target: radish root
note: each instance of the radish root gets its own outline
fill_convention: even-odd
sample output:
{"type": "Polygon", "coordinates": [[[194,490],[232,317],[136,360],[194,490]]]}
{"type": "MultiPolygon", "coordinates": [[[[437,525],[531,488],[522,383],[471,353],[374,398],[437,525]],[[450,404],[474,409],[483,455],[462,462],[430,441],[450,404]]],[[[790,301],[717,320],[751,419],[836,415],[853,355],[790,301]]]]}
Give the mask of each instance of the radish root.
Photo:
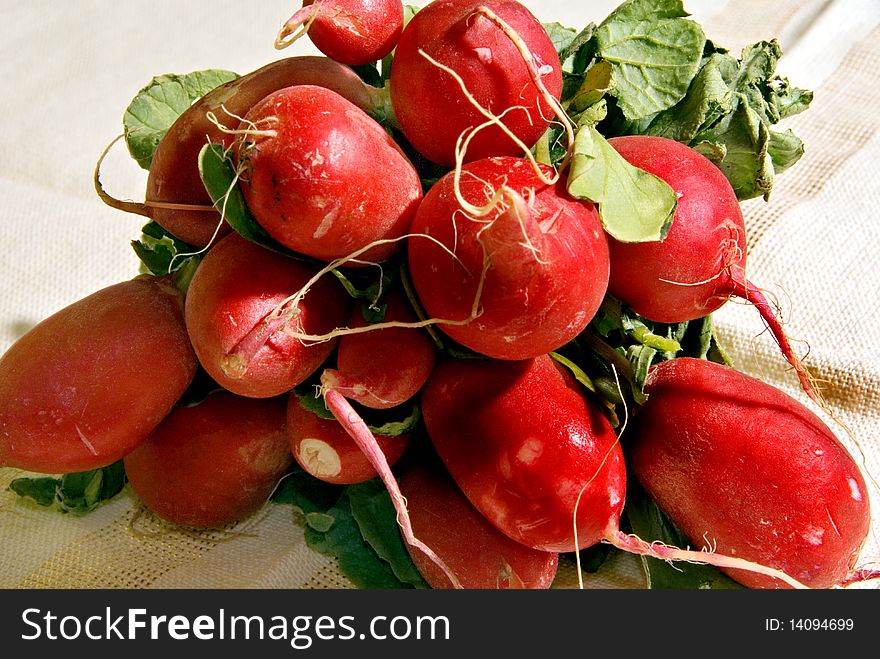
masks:
{"type": "Polygon", "coordinates": [[[292,15],[285,23],[280,30],[274,42],[274,46],[277,50],[281,50],[291,45],[308,32],[314,21],[318,16],[323,0],[317,0],[311,5],[303,7],[292,15]]]}
{"type": "Polygon", "coordinates": [[[442,559],[429,547],[415,537],[407,509],[407,503],[399,488],[397,481],[384,455],[367,425],[342,394],[330,388],[326,388],[323,393],[326,405],[363,452],[376,470],[388,491],[397,514],[397,522],[407,544],[420,550],[442,570],[455,588],[461,589],[462,585],[456,575],[442,559]]]}

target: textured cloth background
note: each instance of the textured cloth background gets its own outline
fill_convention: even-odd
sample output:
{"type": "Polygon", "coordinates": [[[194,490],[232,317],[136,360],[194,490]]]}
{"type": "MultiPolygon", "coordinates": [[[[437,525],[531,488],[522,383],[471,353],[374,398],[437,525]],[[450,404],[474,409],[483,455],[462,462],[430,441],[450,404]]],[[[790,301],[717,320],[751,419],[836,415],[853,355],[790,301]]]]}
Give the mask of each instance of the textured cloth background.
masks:
{"type": "MultiPolygon", "coordinates": [[[[281,56],[272,46],[276,31],[297,5],[286,0],[264,0],[260,3],[85,0],[71,4],[39,0],[0,0],[3,18],[0,45],[0,111],[6,126],[0,163],[0,352],[40,319],[98,289],[134,275],[138,263],[127,243],[138,235],[142,220],[105,207],[93,192],[91,178],[97,156],[121,130],[121,116],[130,99],[153,75],[221,67],[245,73],[281,56]]],[[[880,314],[877,290],[880,261],[880,77],[880,4],[875,0],[694,0],[685,3],[712,39],[736,52],[751,41],[778,37],[785,51],[780,68],[796,85],[816,91],[813,108],[787,122],[806,143],[806,156],[793,170],[778,177],[770,203],[752,201],[744,204],[750,236],[749,278],[778,298],[791,336],[809,343],[808,367],[828,384],[824,393],[861,447],[839,434],[873,477],[880,475],[880,355],[873,345],[880,314]]],[[[350,587],[330,560],[307,549],[288,507],[272,506],[233,530],[196,534],[169,527],[142,509],[129,491],[87,516],[78,518],[49,513],[21,501],[5,489],[17,471],[0,468],[0,587],[350,587]]],[[[806,401],[753,308],[732,302],[716,315],[723,342],[738,366],[806,401]]],[[[616,1],[524,0],[539,18],[578,27],[605,17],[616,1]]],[[[116,197],[142,199],[145,177],[121,147],[110,153],[102,179],[116,197]]],[[[621,556],[587,579],[587,587],[641,587],[645,583],[637,560],[621,556]]],[[[561,565],[557,586],[577,584],[573,565],[561,565]]],[[[880,558],[876,532],[864,550],[863,564],[880,558]]],[[[314,51],[305,40],[283,55],[314,51]]],[[[871,486],[875,512],[880,509],[876,481],[871,486]]]]}

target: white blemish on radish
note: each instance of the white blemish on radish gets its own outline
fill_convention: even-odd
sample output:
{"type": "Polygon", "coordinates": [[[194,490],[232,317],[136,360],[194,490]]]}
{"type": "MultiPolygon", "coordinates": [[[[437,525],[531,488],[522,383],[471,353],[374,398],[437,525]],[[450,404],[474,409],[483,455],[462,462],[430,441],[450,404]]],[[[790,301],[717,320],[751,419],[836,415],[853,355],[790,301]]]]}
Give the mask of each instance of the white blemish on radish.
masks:
{"type": "Polygon", "coordinates": [[[99,455],[95,448],[76,424],[75,429],[78,434],[80,441],[85,445],[87,449],[93,456],[99,455]]]}
{"type": "Polygon", "coordinates": [[[500,474],[503,478],[508,479],[511,477],[511,465],[507,455],[506,454],[502,454],[499,459],[498,464],[498,470],[500,474]]]}
{"type": "Polygon", "coordinates": [[[816,457],[822,457],[820,456],[824,455],[824,451],[822,449],[818,448],[817,447],[814,451],[814,455],[818,456],[816,457]]]}
{"type": "Polygon", "coordinates": [[[491,49],[487,47],[477,47],[473,49],[478,58],[482,63],[487,65],[492,64],[493,58],[491,49]]]}
{"type": "Polygon", "coordinates": [[[328,232],[337,218],[338,218],[342,202],[338,201],[335,207],[330,210],[324,217],[313,234],[313,239],[320,239],[328,232]]]}
{"type": "Polygon", "coordinates": [[[860,487],[858,483],[854,478],[850,477],[848,481],[850,487],[851,495],[853,500],[861,502],[863,500],[863,496],[860,487]]]}
{"type": "Polygon", "coordinates": [[[819,546],[823,543],[824,529],[817,527],[810,527],[802,536],[807,543],[814,546],[819,546]]]}
{"type": "Polygon", "coordinates": [[[544,446],[542,441],[537,438],[530,438],[523,442],[519,450],[516,455],[516,459],[521,463],[527,465],[533,464],[542,454],[544,446]]]}
{"type": "Polygon", "coordinates": [[[298,453],[301,463],[311,475],[319,478],[336,477],[342,470],[340,455],[328,443],[316,438],[305,438],[300,444],[298,453]]]}

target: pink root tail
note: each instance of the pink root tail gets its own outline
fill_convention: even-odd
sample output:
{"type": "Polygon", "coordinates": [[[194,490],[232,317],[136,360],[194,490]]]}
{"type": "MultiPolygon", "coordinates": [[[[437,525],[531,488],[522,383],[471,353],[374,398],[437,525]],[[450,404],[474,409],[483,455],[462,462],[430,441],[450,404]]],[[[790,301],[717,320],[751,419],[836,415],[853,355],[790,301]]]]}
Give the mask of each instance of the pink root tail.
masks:
{"type": "Polygon", "coordinates": [[[827,404],[813,385],[813,379],[811,375],[794,351],[783,329],[776,312],[759,288],[743,277],[735,275],[733,279],[734,294],[748,301],[757,309],[778,345],[783,355],[795,370],[803,391],[823,410],[827,410],[827,404]]]}
{"type": "Polygon", "coordinates": [[[384,455],[371,431],[357,412],[343,395],[331,389],[326,389],[323,394],[327,407],[367,457],[381,478],[389,493],[397,514],[397,521],[407,544],[420,550],[444,572],[455,588],[461,589],[462,585],[455,574],[433,550],[415,537],[406,506],[406,501],[400,490],[396,479],[384,455]]]}
{"type": "Polygon", "coordinates": [[[627,534],[619,530],[611,530],[606,535],[605,540],[614,546],[626,552],[655,558],[667,561],[684,561],[701,564],[706,564],[725,569],[738,569],[760,574],[778,579],[796,589],[808,589],[809,587],[777,569],[765,566],[743,559],[705,551],[684,550],[659,543],[649,543],[633,535],[627,534]]]}

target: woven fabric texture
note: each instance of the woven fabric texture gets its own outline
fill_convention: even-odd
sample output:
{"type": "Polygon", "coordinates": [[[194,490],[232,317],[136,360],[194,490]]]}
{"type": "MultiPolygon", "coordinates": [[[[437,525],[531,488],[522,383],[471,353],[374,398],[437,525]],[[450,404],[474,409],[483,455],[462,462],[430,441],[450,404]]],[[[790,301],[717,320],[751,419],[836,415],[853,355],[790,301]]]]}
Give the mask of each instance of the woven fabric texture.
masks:
{"type": "MultiPolygon", "coordinates": [[[[121,2],[59,3],[15,0],[5,3],[0,69],[5,86],[0,105],[7,126],[0,178],[0,352],[40,319],[100,288],[133,276],[138,264],[127,243],[139,234],[140,222],[101,204],[92,188],[92,170],[100,152],[121,130],[121,115],[129,100],[153,75],[217,67],[246,72],[280,56],[271,46],[275,33],[293,6],[285,0],[268,0],[243,8],[231,2],[121,2]]],[[[880,4],[873,0],[697,0],[685,3],[712,39],[735,52],[748,43],[778,36],[785,52],[780,65],[793,84],[816,91],[812,108],[786,122],[806,143],[806,154],[795,168],[779,176],[770,199],[744,203],[750,240],[748,277],[778,301],[789,333],[812,372],[823,382],[823,392],[838,417],[853,433],[825,417],[871,476],[880,479],[880,354],[872,346],[880,318],[880,300],[875,292],[880,270],[880,84],[880,4]]],[[[242,524],[221,531],[194,532],[168,526],[142,507],[130,490],[83,518],[49,513],[7,491],[7,485],[20,471],[0,468],[0,587],[39,588],[351,588],[332,560],[308,549],[289,506],[270,506],[242,524]]],[[[737,367],[806,400],[757,313],[748,305],[731,302],[715,315],[722,341],[737,367]]],[[[617,2],[606,0],[583,3],[525,0],[540,19],[576,26],[603,19],[617,2]]],[[[139,199],[146,179],[119,146],[106,161],[102,178],[115,196],[139,199]]],[[[639,588],[645,586],[639,560],[620,555],[585,580],[589,588],[639,588]]],[[[579,581],[574,564],[561,564],[556,587],[576,587],[579,581]]],[[[861,562],[880,560],[880,546],[872,533],[861,562]]],[[[869,478],[875,511],[880,509],[880,489],[869,478]]],[[[303,41],[296,52],[314,52],[303,41]]]]}

